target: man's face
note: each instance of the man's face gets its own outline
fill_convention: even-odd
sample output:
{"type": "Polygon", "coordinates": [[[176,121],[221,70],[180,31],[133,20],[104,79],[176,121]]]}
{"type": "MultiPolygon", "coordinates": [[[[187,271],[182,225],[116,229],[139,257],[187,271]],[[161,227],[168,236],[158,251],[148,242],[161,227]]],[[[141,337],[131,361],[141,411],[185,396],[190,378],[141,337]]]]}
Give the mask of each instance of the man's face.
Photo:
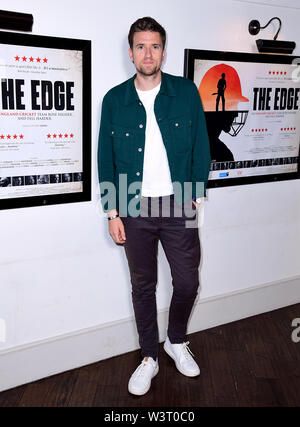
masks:
{"type": "Polygon", "coordinates": [[[165,50],[163,48],[162,40],[159,32],[145,31],[134,33],[133,40],[133,48],[129,50],[129,54],[130,58],[133,62],[136,68],[137,72],[145,76],[150,76],[154,75],[159,71],[165,54],[165,50]]]}

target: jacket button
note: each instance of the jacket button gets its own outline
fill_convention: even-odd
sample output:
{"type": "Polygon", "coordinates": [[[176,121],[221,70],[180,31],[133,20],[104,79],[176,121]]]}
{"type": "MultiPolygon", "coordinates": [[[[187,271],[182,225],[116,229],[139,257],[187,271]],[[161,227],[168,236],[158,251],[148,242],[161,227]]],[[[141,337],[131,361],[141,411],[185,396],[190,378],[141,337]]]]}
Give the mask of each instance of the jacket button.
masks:
{"type": "Polygon", "coordinates": [[[136,175],[139,176],[140,176],[140,172],[137,172],[136,175]]]}
{"type": "Polygon", "coordinates": [[[126,133],[126,137],[130,136],[129,135],[129,133],[126,133]]]}
{"type": "Polygon", "coordinates": [[[139,127],[140,128],[142,129],[144,127],[143,124],[140,124],[139,127]]]}
{"type": "Polygon", "coordinates": [[[112,131],[111,134],[114,135],[114,131],[112,131]]]}
{"type": "Polygon", "coordinates": [[[135,198],[139,198],[139,195],[135,195],[135,198]]]}
{"type": "Polygon", "coordinates": [[[138,151],[141,152],[142,152],[142,148],[138,148],[138,151]]]}
{"type": "Polygon", "coordinates": [[[177,123],[175,123],[175,126],[178,127],[180,125],[177,123]]]}

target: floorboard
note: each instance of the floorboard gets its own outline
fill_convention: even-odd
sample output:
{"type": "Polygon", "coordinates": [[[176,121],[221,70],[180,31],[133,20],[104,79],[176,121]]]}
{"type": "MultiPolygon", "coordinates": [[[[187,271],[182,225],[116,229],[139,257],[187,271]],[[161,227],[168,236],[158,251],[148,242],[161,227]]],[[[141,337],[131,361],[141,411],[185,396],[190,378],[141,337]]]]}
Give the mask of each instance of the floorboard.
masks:
{"type": "Polygon", "coordinates": [[[287,407],[300,406],[300,344],[292,341],[292,320],[300,317],[300,303],[273,311],[189,335],[190,347],[201,370],[200,378],[187,378],[178,372],[173,362],[160,345],[159,364],[160,370],[157,376],[153,379],[151,389],[146,395],[138,397],[130,395],[127,389],[128,379],[140,362],[140,350],[129,353],[44,379],[0,393],[0,407],[178,407],[220,407],[224,406],[237,407],[241,406],[256,407],[262,406],[287,407]]]}

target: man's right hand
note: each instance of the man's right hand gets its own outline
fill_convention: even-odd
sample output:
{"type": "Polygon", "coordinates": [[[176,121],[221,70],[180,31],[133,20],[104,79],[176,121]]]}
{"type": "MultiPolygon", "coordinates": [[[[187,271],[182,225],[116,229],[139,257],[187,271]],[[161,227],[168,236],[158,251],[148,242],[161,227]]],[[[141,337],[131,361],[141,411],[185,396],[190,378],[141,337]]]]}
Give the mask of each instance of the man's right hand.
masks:
{"type": "Polygon", "coordinates": [[[108,221],[109,223],[109,233],[115,242],[115,243],[120,244],[124,244],[126,240],[126,237],[124,227],[122,220],[119,217],[108,221]]]}

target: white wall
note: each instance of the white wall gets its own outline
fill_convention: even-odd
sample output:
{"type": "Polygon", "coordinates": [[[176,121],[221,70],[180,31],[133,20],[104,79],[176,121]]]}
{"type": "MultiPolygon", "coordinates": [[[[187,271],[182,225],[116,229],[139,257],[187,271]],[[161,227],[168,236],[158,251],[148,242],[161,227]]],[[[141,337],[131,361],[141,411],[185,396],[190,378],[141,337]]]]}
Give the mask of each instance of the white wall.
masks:
{"type": "MultiPolygon", "coordinates": [[[[123,249],[113,243],[107,232],[107,221],[102,215],[99,203],[96,162],[97,142],[101,100],[108,89],[129,77],[135,71],[127,56],[127,34],[130,24],[140,16],[151,15],[164,25],[168,33],[167,55],[164,67],[165,72],[182,75],[184,48],[194,48],[251,52],[256,52],[255,38],[248,34],[248,24],[251,19],[258,19],[264,25],[272,16],[279,16],[284,24],[279,39],[295,40],[298,45],[295,54],[300,54],[299,20],[300,16],[300,5],[298,1],[273,1],[211,0],[207,2],[196,0],[153,0],[149,2],[138,0],[84,0],[54,0],[47,2],[36,0],[12,0],[4,6],[12,10],[34,14],[34,34],[91,39],[93,48],[93,187],[92,202],[84,203],[0,211],[0,318],[5,319],[7,331],[6,342],[0,344],[0,351],[92,327],[132,316],[128,269],[123,249]]],[[[294,181],[259,184],[228,188],[210,189],[205,207],[205,221],[200,233],[203,256],[201,266],[201,299],[244,289],[300,275],[299,251],[300,231],[300,181],[294,181]]],[[[159,266],[158,308],[162,309],[168,306],[171,291],[169,267],[160,249],[159,266]]],[[[278,26],[272,23],[263,33],[264,38],[271,37],[278,26]]]]}

